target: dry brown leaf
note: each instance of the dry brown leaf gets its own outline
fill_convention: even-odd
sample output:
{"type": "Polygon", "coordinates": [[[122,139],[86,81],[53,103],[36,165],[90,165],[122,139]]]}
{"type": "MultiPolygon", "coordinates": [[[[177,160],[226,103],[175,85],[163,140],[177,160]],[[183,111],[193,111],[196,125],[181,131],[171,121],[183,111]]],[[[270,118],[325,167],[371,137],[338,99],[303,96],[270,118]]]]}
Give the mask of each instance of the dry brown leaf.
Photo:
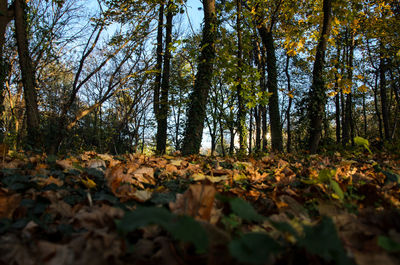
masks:
{"type": "Polygon", "coordinates": [[[179,214],[185,214],[193,217],[196,219],[202,220],[209,221],[211,216],[211,212],[213,207],[216,190],[213,185],[195,184],[194,185],[190,185],[189,189],[182,195],[177,196],[176,202],[172,203],[172,201],[169,206],[172,212],[179,214]]]}
{"type": "Polygon", "coordinates": [[[99,159],[94,159],[90,160],[86,163],[88,168],[91,168],[99,170],[103,172],[105,171],[106,167],[106,165],[104,161],[99,159]]]}
{"type": "Polygon", "coordinates": [[[30,250],[30,248],[26,246],[22,243],[20,238],[13,234],[8,234],[0,237],[0,264],[31,265],[37,264],[33,258],[33,254],[30,250]]]}
{"type": "Polygon", "coordinates": [[[41,264],[48,265],[73,264],[74,259],[74,255],[72,251],[70,249],[69,250],[67,245],[56,244],[51,242],[45,241],[39,241],[37,244],[40,262],[41,264]]]}
{"type": "Polygon", "coordinates": [[[152,192],[147,190],[137,190],[132,194],[132,198],[140,202],[144,202],[150,199],[152,195],[152,192]]]}
{"type": "Polygon", "coordinates": [[[68,217],[68,218],[73,217],[74,212],[73,214],[72,208],[70,205],[65,202],[61,200],[58,201],[53,203],[49,206],[49,210],[52,212],[57,214],[61,216],[68,217]]]}
{"type": "Polygon", "coordinates": [[[64,182],[62,180],[55,178],[52,176],[51,176],[47,178],[40,177],[36,177],[32,179],[37,182],[37,184],[41,187],[47,186],[51,184],[54,184],[60,187],[64,185],[64,182]]]}
{"type": "Polygon", "coordinates": [[[56,160],[56,164],[60,166],[63,170],[69,170],[74,169],[73,163],[74,163],[76,162],[70,159],[65,159],[63,160],[56,160]]]}
{"type": "Polygon", "coordinates": [[[72,221],[75,226],[85,228],[89,230],[106,227],[114,223],[115,218],[121,219],[124,213],[122,209],[117,208],[102,204],[101,206],[95,205],[92,207],[84,207],[77,212],[74,217],[72,221]]]}
{"type": "Polygon", "coordinates": [[[11,219],[14,212],[18,207],[21,201],[21,195],[19,194],[13,194],[4,189],[0,189],[0,219],[3,218],[7,218],[11,219]]]}

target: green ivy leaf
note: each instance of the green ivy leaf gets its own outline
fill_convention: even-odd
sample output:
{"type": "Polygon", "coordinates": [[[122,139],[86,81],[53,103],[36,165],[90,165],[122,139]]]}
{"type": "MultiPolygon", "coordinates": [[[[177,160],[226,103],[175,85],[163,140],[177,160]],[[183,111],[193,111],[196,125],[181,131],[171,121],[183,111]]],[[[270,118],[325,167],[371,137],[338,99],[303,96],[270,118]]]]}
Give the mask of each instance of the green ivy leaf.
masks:
{"type": "Polygon", "coordinates": [[[249,233],[242,236],[241,238],[233,240],[229,245],[229,249],[232,256],[239,260],[240,262],[252,264],[265,264],[268,260],[271,254],[279,252],[281,248],[279,244],[274,240],[265,234],[257,233],[249,233]]]}
{"type": "Polygon", "coordinates": [[[208,238],[205,229],[197,222],[193,218],[186,216],[178,216],[171,213],[166,208],[152,207],[140,207],[134,211],[126,213],[122,220],[116,221],[119,232],[126,233],[136,230],[137,228],[153,224],[159,225],[167,231],[171,233],[172,236],[178,240],[193,243],[196,248],[197,252],[205,252],[208,246],[208,238]]]}
{"type": "Polygon", "coordinates": [[[331,219],[327,217],[323,217],[319,224],[315,226],[304,226],[304,231],[305,237],[298,240],[299,246],[303,247],[309,252],[318,256],[319,256],[328,262],[334,261],[335,264],[343,265],[352,264],[350,260],[347,256],[342,244],[337,234],[335,226],[331,219]]]}
{"type": "Polygon", "coordinates": [[[332,181],[331,179],[330,184],[334,192],[339,198],[342,202],[344,199],[344,194],[341,188],[337,182],[333,180],[332,181]]]}
{"type": "Polygon", "coordinates": [[[264,218],[264,217],[258,214],[251,204],[239,198],[234,198],[229,201],[232,211],[237,215],[243,219],[247,221],[252,221],[261,222],[264,218]]]}
{"type": "Polygon", "coordinates": [[[389,252],[400,252],[400,245],[399,243],[394,241],[390,238],[385,236],[379,236],[378,239],[378,245],[384,249],[389,252]]]}
{"type": "Polygon", "coordinates": [[[319,181],[322,183],[330,183],[331,180],[334,175],[335,177],[336,171],[336,169],[323,169],[319,172],[318,177],[319,181]]]}

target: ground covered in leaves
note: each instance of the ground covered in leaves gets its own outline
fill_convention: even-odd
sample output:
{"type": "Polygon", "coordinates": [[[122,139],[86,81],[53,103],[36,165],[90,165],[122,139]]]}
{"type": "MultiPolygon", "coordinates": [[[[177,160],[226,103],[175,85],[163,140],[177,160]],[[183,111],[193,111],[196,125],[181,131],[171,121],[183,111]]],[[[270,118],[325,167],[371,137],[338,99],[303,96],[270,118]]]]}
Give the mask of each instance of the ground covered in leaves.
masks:
{"type": "Polygon", "coordinates": [[[149,157],[142,155],[113,156],[88,152],[81,155],[60,157],[14,153],[1,157],[0,186],[0,264],[14,265],[107,264],[343,264],[400,264],[400,195],[400,161],[398,157],[381,154],[358,153],[308,156],[272,155],[241,161],[232,158],[186,157],[175,156],[149,157]]]}

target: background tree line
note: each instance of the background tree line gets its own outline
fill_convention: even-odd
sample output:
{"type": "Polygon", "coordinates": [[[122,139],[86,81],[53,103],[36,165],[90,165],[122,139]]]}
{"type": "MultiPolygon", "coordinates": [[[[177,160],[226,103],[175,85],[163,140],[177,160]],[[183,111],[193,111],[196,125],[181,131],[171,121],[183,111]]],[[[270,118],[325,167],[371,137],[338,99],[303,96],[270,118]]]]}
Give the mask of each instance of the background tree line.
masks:
{"type": "Polygon", "coordinates": [[[0,5],[0,64],[1,140],[12,147],[46,151],[50,153],[92,149],[112,153],[153,151],[159,154],[179,149],[186,155],[200,152],[204,130],[211,142],[211,153],[243,155],[267,151],[288,152],[303,150],[314,152],[351,144],[355,136],[389,142],[394,146],[399,144],[400,22],[400,4],[396,1],[329,0],[311,1],[255,0],[249,1],[203,0],[200,13],[205,15],[199,32],[193,30],[188,13],[188,3],[181,0],[158,1],[152,0],[97,1],[1,0],[0,5]]]}

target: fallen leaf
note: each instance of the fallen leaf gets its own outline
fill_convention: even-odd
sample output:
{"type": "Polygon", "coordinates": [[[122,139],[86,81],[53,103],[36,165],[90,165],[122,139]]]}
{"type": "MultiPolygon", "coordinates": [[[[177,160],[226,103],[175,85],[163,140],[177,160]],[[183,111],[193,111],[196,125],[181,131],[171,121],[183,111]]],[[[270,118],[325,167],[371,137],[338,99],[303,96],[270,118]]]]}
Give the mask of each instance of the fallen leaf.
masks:
{"type": "Polygon", "coordinates": [[[6,218],[11,219],[14,212],[18,207],[22,199],[20,194],[14,194],[9,192],[4,189],[0,189],[0,219],[2,218],[6,218]]]}
{"type": "Polygon", "coordinates": [[[169,204],[170,208],[173,213],[181,214],[185,214],[193,217],[196,219],[208,221],[210,220],[213,205],[216,192],[216,190],[213,185],[196,184],[192,184],[189,188],[184,194],[178,194],[177,197],[176,202],[172,202],[169,204]]]}

